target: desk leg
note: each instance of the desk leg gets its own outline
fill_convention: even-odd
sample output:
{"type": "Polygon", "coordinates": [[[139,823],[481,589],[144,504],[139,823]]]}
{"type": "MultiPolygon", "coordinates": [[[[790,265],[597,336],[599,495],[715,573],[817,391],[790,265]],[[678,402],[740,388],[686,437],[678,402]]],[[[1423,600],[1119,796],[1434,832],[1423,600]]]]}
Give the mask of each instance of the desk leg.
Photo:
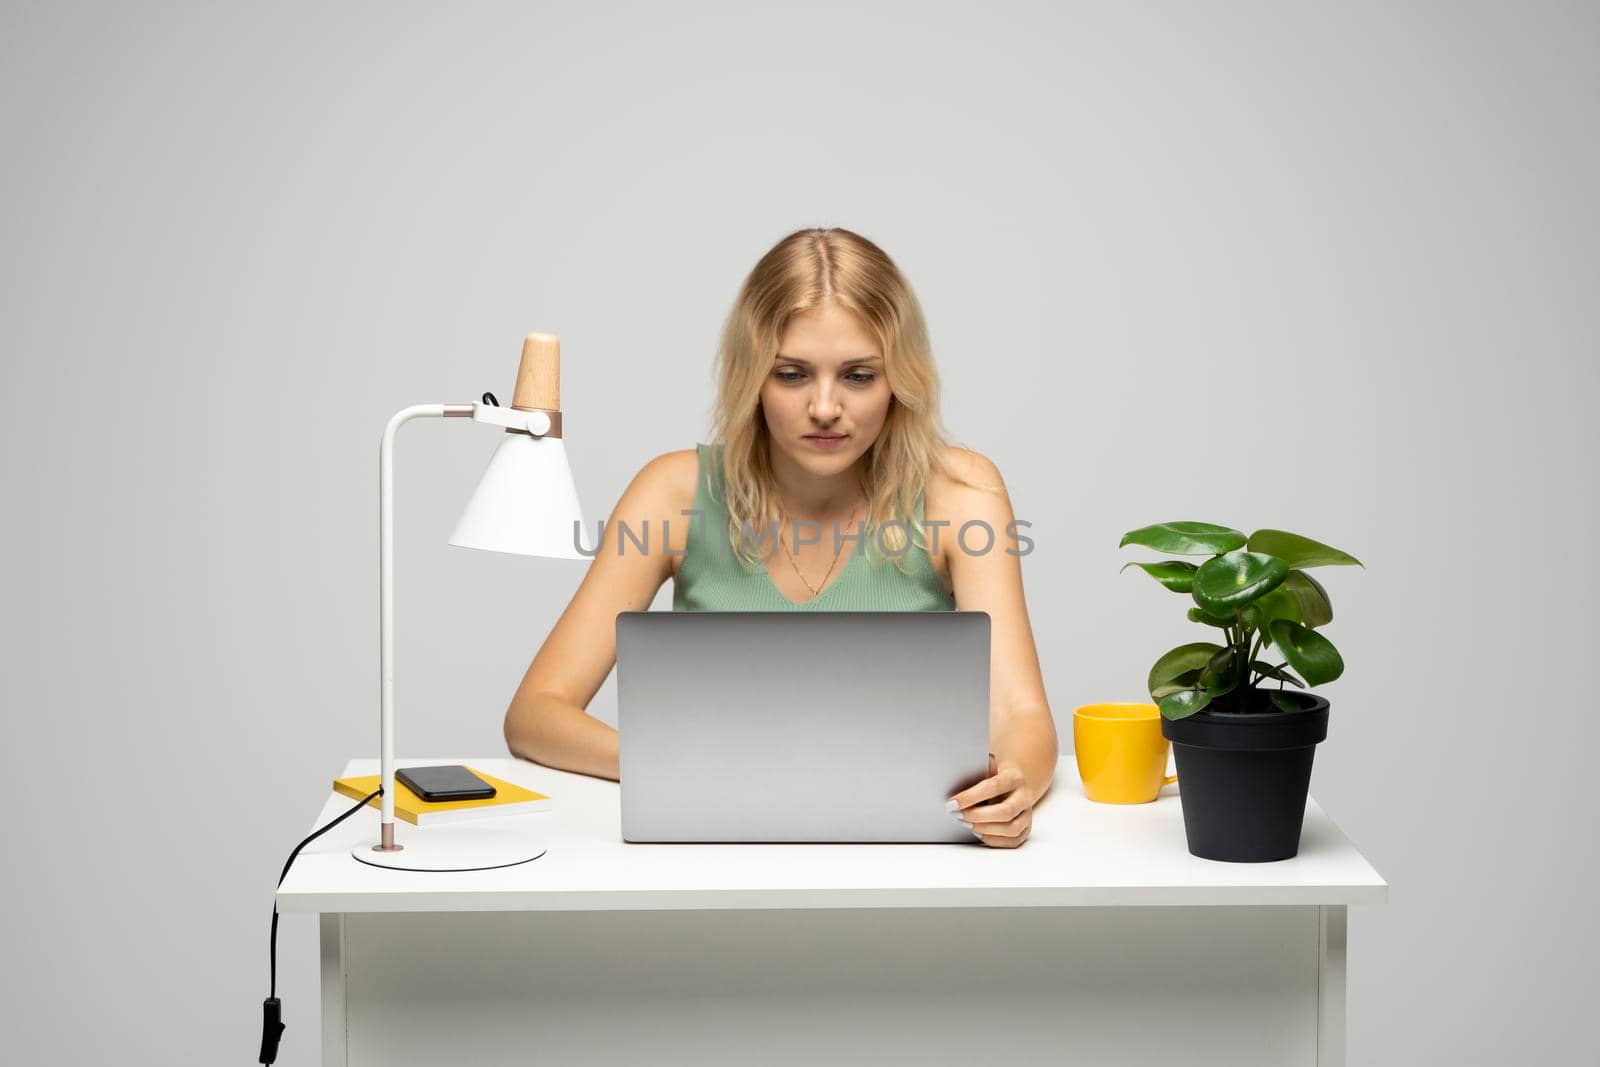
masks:
{"type": "Polygon", "coordinates": [[[1347,909],[1346,905],[1325,905],[1319,907],[1318,996],[1317,1067],[1345,1067],[1347,909]]]}
{"type": "Polygon", "coordinates": [[[347,1028],[344,938],[345,934],[345,915],[337,913],[320,915],[320,929],[322,1052],[321,1062],[326,1067],[344,1067],[347,1063],[347,1028]]]}

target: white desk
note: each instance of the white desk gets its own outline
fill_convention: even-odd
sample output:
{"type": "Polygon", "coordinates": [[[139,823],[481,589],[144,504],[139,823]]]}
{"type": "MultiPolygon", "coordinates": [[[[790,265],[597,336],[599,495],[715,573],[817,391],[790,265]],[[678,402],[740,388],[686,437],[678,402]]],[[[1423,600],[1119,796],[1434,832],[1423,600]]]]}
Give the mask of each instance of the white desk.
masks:
{"type": "MultiPolygon", "coordinates": [[[[1147,806],[1098,805],[1085,800],[1070,754],[1035,814],[1031,839],[1015,851],[971,845],[634,845],[621,841],[618,784],[504,758],[400,760],[399,765],[460,762],[551,794],[557,810],[508,820],[549,845],[541,859],[502,870],[456,874],[381,870],[354,861],[350,846],[376,837],[377,811],[357,816],[306,849],[277,893],[280,910],[321,914],[324,1063],[344,1065],[462,1062],[815,1064],[902,1060],[967,1065],[1003,1052],[1049,1055],[1051,1063],[1343,1065],[1346,906],[1387,901],[1387,884],[1311,798],[1296,858],[1262,865],[1201,861],[1187,852],[1176,786],[1147,806]]],[[[330,791],[318,827],[352,803],[330,791]]],[[[355,760],[343,774],[375,774],[376,760],[355,760]]]]}

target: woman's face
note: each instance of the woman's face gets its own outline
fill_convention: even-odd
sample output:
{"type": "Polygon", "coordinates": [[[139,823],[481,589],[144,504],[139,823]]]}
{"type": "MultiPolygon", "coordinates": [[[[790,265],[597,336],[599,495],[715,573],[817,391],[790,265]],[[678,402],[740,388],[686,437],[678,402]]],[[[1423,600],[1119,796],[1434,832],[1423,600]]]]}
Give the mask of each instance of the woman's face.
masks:
{"type": "Polygon", "coordinates": [[[842,473],[868,452],[883,426],[892,396],[885,374],[883,355],[875,338],[851,312],[832,303],[792,316],[780,340],[777,357],[760,393],[761,408],[775,449],[809,472],[824,476],[842,473]]]}

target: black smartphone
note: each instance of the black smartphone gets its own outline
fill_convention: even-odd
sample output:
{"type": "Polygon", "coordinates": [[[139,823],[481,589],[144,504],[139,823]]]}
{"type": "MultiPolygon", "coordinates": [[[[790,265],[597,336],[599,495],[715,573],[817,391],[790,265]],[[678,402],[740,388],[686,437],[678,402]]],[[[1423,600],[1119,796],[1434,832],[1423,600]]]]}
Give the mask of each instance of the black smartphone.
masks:
{"type": "Polygon", "coordinates": [[[484,781],[463,765],[437,765],[396,769],[395,777],[425,801],[431,802],[491,798],[496,795],[495,787],[484,781]]]}

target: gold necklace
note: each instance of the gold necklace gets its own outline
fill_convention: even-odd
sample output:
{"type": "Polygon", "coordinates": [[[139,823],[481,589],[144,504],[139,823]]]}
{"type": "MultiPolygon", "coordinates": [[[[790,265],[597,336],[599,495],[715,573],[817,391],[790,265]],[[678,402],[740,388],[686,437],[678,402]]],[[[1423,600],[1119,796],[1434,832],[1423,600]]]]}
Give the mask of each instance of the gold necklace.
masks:
{"type": "MultiPolygon", "coordinates": [[[[828,569],[818,586],[814,587],[806,580],[793,556],[789,551],[781,529],[778,537],[779,543],[795,572],[814,597],[818,595],[821,588],[826,585],[828,579],[842,554],[843,545],[842,540],[828,569]]],[[[847,522],[847,527],[854,522],[856,511],[854,506],[850,518],[847,522]]],[[[785,508],[785,519],[787,520],[787,509],[785,508]]]]}

